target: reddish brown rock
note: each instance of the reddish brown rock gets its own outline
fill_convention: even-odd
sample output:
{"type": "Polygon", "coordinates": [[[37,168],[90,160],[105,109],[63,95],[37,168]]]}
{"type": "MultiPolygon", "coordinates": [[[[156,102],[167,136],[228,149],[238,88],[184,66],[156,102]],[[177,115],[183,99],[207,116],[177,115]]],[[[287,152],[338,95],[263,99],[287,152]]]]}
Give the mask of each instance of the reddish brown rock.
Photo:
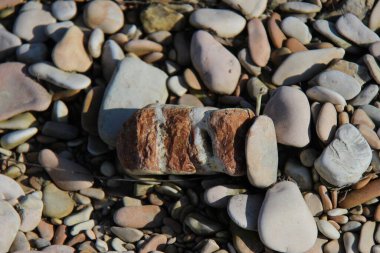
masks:
{"type": "Polygon", "coordinates": [[[139,253],[147,253],[162,249],[164,248],[166,243],[167,243],[167,239],[165,235],[159,234],[160,235],[155,235],[150,238],[141,248],[139,251],[139,253]]]}
{"type": "Polygon", "coordinates": [[[244,145],[245,135],[254,113],[246,109],[235,109],[213,110],[209,108],[194,108],[186,106],[160,105],[145,107],[138,111],[124,124],[124,129],[120,132],[117,144],[117,153],[120,161],[126,172],[134,174],[185,174],[223,172],[233,176],[243,175],[246,169],[244,151],[244,145]]]}
{"type": "Polygon", "coordinates": [[[123,227],[138,228],[153,228],[161,226],[163,219],[166,215],[165,210],[157,206],[151,205],[145,205],[143,206],[133,206],[125,207],[118,209],[115,213],[113,218],[115,223],[119,226],[123,227]]]}
{"type": "Polygon", "coordinates": [[[269,60],[270,56],[271,49],[265,28],[261,20],[257,18],[249,20],[247,27],[248,31],[248,37],[250,54],[252,59],[254,63],[261,67],[266,66],[269,60]]]}
{"type": "Polygon", "coordinates": [[[294,52],[306,51],[308,50],[303,44],[296,39],[294,38],[288,38],[284,43],[284,47],[288,48],[291,52],[296,53],[294,52]]]}
{"type": "Polygon", "coordinates": [[[375,179],[377,180],[372,180],[372,181],[362,188],[357,190],[354,190],[348,193],[345,198],[340,201],[338,205],[343,208],[351,208],[366,202],[376,197],[380,196],[380,179],[375,179]]]}
{"type": "Polygon", "coordinates": [[[280,28],[279,24],[281,21],[281,16],[277,13],[274,12],[268,20],[267,29],[268,27],[268,34],[271,39],[272,43],[273,44],[275,48],[281,48],[284,40],[286,40],[286,36],[285,35],[280,28]]]}

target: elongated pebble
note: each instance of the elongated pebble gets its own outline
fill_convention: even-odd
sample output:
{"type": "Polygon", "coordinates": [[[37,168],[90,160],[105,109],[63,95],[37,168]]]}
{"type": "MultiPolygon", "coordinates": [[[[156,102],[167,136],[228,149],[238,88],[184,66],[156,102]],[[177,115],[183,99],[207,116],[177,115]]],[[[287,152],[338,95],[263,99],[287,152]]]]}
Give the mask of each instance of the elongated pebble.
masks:
{"type": "Polygon", "coordinates": [[[6,149],[12,149],[28,140],[36,134],[37,134],[38,130],[35,126],[31,128],[14,131],[10,133],[3,135],[0,140],[1,146],[6,149]]]}

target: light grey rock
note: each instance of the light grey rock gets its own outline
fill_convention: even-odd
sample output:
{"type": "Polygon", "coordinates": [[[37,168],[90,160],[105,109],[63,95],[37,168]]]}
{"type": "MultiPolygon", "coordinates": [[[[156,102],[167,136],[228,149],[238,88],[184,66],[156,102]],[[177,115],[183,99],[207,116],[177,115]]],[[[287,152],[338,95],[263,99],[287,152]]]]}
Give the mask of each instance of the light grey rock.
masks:
{"type": "Polygon", "coordinates": [[[21,223],[20,218],[18,214],[12,206],[7,202],[3,200],[0,200],[0,228],[1,226],[0,233],[0,253],[7,253],[9,250],[16,236],[19,229],[21,223]]]}
{"type": "Polygon", "coordinates": [[[359,252],[358,247],[359,235],[355,233],[349,232],[347,232],[343,234],[343,239],[345,251],[347,253],[355,253],[359,252]]]}
{"type": "Polygon", "coordinates": [[[212,207],[217,208],[223,208],[227,207],[229,199],[233,196],[242,193],[244,193],[246,190],[241,187],[232,185],[218,185],[207,189],[204,193],[204,200],[206,204],[212,207]]]}
{"type": "Polygon", "coordinates": [[[60,100],[58,100],[54,102],[52,110],[52,119],[53,121],[67,123],[68,121],[68,116],[69,112],[68,108],[64,102],[60,100]]]}
{"type": "Polygon", "coordinates": [[[113,148],[115,146],[117,135],[123,124],[136,110],[153,103],[165,103],[168,96],[168,92],[166,86],[166,80],[168,76],[164,72],[157,68],[148,64],[137,58],[131,57],[126,57],[118,66],[113,76],[106,89],[100,110],[98,119],[99,135],[103,141],[113,148]]]}
{"type": "Polygon", "coordinates": [[[201,78],[203,82],[210,91],[220,94],[232,94],[236,87],[241,73],[241,67],[236,57],[225,48],[207,32],[203,31],[196,31],[193,35],[191,42],[191,59],[194,66],[201,78]]]}
{"type": "Polygon", "coordinates": [[[3,60],[8,57],[14,53],[18,46],[20,46],[22,42],[21,42],[20,38],[8,31],[4,28],[0,28],[0,59],[3,60]]]}
{"type": "Polygon", "coordinates": [[[31,127],[31,128],[19,130],[14,131],[6,134],[1,137],[0,142],[1,146],[6,149],[12,149],[24,143],[31,138],[36,134],[37,134],[38,130],[36,127],[31,127]]]}
{"type": "Polygon", "coordinates": [[[294,159],[290,159],[286,162],[284,171],[286,175],[287,175],[296,181],[297,184],[301,191],[308,191],[312,190],[313,186],[313,183],[310,169],[305,167],[298,161],[294,159]]]}
{"type": "Polygon", "coordinates": [[[358,95],[349,102],[351,105],[356,106],[368,105],[377,95],[379,91],[379,86],[375,84],[369,84],[363,89],[361,91],[358,95]]]}
{"type": "Polygon", "coordinates": [[[370,147],[364,138],[354,126],[350,124],[346,124],[339,127],[335,134],[335,138],[324,150],[319,158],[315,161],[314,166],[320,176],[329,183],[335,186],[340,187],[351,184],[356,183],[367,169],[372,159],[372,152],[370,147]]]}
{"type": "Polygon", "coordinates": [[[281,28],[284,33],[289,37],[295,38],[296,39],[303,44],[307,44],[311,42],[312,36],[307,25],[305,24],[299,19],[295,17],[291,16],[289,16],[282,20],[281,24],[281,28]]]}
{"type": "Polygon", "coordinates": [[[240,63],[246,71],[255,76],[259,76],[261,73],[261,67],[260,67],[256,65],[255,64],[251,58],[251,57],[247,49],[245,48],[241,49],[238,54],[238,59],[240,63]]]}
{"type": "Polygon", "coordinates": [[[268,116],[273,120],[276,132],[277,142],[286,145],[297,147],[305,147],[310,141],[310,132],[309,128],[311,119],[310,106],[306,96],[302,91],[296,88],[284,86],[277,89],[266,105],[263,113],[268,116]]]}
{"type": "Polygon", "coordinates": [[[2,199],[11,203],[12,204],[18,203],[17,199],[20,197],[25,195],[24,191],[18,183],[10,177],[0,174],[0,195],[2,195],[2,199]]]}
{"type": "Polygon", "coordinates": [[[187,93],[187,88],[186,81],[180,76],[171,76],[173,77],[169,77],[167,81],[167,86],[169,90],[177,96],[181,97],[182,96],[187,93]]]}
{"type": "Polygon", "coordinates": [[[364,25],[361,20],[351,13],[346,13],[339,18],[336,23],[336,28],[340,34],[351,41],[360,46],[366,47],[372,43],[377,42],[375,41],[380,41],[380,37],[374,32],[364,25]]]}
{"type": "Polygon", "coordinates": [[[77,7],[75,1],[69,0],[57,0],[59,1],[54,1],[51,6],[51,10],[54,17],[59,20],[62,21],[69,20],[73,18],[76,15],[77,11],[77,7]]]}
{"type": "MultiPolygon", "coordinates": [[[[99,58],[101,54],[102,50],[102,47],[105,39],[104,32],[99,28],[95,28],[91,33],[88,43],[88,50],[91,56],[95,58],[99,58]]],[[[123,54],[122,54],[123,56],[125,55],[123,54]]]]}
{"type": "Polygon", "coordinates": [[[322,103],[329,102],[335,105],[345,105],[347,104],[345,99],[338,93],[332,90],[325,87],[319,86],[314,86],[306,91],[307,96],[311,99],[322,103]]]}
{"type": "Polygon", "coordinates": [[[317,222],[317,226],[320,233],[321,233],[328,238],[332,240],[341,238],[340,237],[340,234],[338,230],[329,222],[326,220],[318,220],[317,222]]]}
{"type": "Polygon", "coordinates": [[[269,248],[276,251],[285,252],[305,252],[312,248],[317,239],[318,230],[315,221],[296,184],[289,181],[283,181],[276,184],[271,188],[267,192],[261,208],[258,223],[259,235],[262,242],[269,248]]]}
{"type": "Polygon", "coordinates": [[[88,221],[90,218],[91,214],[94,209],[91,205],[88,206],[82,209],[78,212],[69,216],[67,216],[64,220],[64,224],[68,226],[72,226],[82,222],[88,221]]]}
{"type": "Polygon", "coordinates": [[[26,43],[17,48],[16,52],[17,60],[24,63],[29,64],[33,64],[39,62],[45,61],[48,57],[48,50],[47,46],[43,43],[26,43]]]}
{"type": "Polygon", "coordinates": [[[314,84],[328,88],[342,95],[344,99],[348,100],[353,98],[360,93],[361,87],[359,83],[354,78],[347,74],[343,72],[335,70],[328,70],[319,74],[311,80],[309,82],[310,84],[314,84]]]}
{"type": "Polygon", "coordinates": [[[305,204],[306,203],[313,216],[320,216],[323,212],[323,207],[321,199],[319,195],[311,192],[309,192],[304,195],[305,204]]]}
{"type": "Polygon", "coordinates": [[[344,49],[340,48],[328,48],[326,49],[320,49],[304,51],[294,53],[287,57],[277,69],[272,77],[272,82],[276,85],[289,85],[308,80],[317,74],[321,71],[334,59],[342,59],[345,53],[344,49]]]}
{"type": "Polygon", "coordinates": [[[257,231],[258,229],[258,218],[261,206],[264,199],[264,196],[260,194],[254,194],[250,195],[244,194],[240,194],[234,196],[230,198],[227,208],[228,215],[235,224],[244,229],[248,230],[257,231]]]}
{"type": "Polygon", "coordinates": [[[244,29],[246,24],[246,20],[242,17],[234,12],[226,9],[220,9],[200,8],[192,13],[189,19],[190,24],[195,27],[201,29],[212,31],[222,38],[231,38],[237,36],[244,29]]]}
{"type": "Polygon", "coordinates": [[[47,41],[48,37],[45,32],[45,29],[47,25],[51,24],[56,22],[56,19],[48,12],[43,10],[37,9],[32,9],[30,10],[21,12],[17,17],[13,26],[13,34],[17,35],[20,38],[25,40],[29,42],[42,42],[47,41]]]}
{"type": "Polygon", "coordinates": [[[15,238],[9,251],[11,252],[22,251],[30,251],[31,247],[30,248],[30,244],[24,233],[20,231],[18,231],[15,238]]]}
{"type": "Polygon", "coordinates": [[[276,135],[275,126],[271,118],[264,115],[257,117],[246,135],[245,151],[247,168],[247,176],[251,184],[256,187],[263,188],[268,187],[277,181],[278,160],[278,155],[276,135]]]}
{"type": "Polygon", "coordinates": [[[37,191],[24,196],[26,197],[21,197],[19,201],[19,211],[21,219],[20,231],[27,232],[34,230],[37,227],[41,220],[43,208],[42,193],[41,191],[37,191]]]}
{"type": "Polygon", "coordinates": [[[68,89],[77,90],[84,89],[90,86],[92,80],[85,75],[76,73],[66,72],[57,68],[50,64],[46,63],[37,63],[32,65],[28,69],[29,73],[33,76],[39,79],[46,81],[64,89],[68,89]]]}
{"type": "Polygon", "coordinates": [[[101,57],[101,61],[103,73],[103,77],[108,81],[110,81],[113,74],[115,70],[120,62],[125,56],[123,51],[117,43],[113,40],[107,40],[103,45],[103,47],[101,57]]]}
{"type": "Polygon", "coordinates": [[[74,26],[74,23],[70,21],[65,21],[63,22],[53,23],[46,26],[46,34],[56,42],[59,42],[64,36],[66,32],[70,27],[74,26]]]}

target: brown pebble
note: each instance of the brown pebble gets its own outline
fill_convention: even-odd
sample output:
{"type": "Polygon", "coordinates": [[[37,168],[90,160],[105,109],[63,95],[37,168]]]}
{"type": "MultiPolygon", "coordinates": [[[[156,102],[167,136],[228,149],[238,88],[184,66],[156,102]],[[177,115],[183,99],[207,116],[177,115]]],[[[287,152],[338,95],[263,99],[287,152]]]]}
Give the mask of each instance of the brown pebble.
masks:
{"type": "Polygon", "coordinates": [[[143,56],[148,54],[152,52],[162,52],[163,50],[163,46],[158,43],[148,40],[144,40],[132,40],[125,44],[124,48],[127,52],[136,54],[138,56],[143,56]]]}
{"type": "Polygon", "coordinates": [[[83,242],[86,240],[86,235],[83,233],[79,233],[79,234],[75,236],[66,243],[67,246],[73,246],[83,242]]]}
{"type": "Polygon", "coordinates": [[[164,248],[166,243],[167,243],[167,239],[165,235],[159,234],[160,235],[155,235],[150,238],[141,248],[139,251],[139,253],[146,253],[158,250],[164,248]]]}
{"type": "Polygon", "coordinates": [[[281,47],[283,48],[276,49],[272,51],[270,59],[271,59],[271,62],[278,66],[292,53],[291,50],[285,47],[281,47]]]}
{"type": "Polygon", "coordinates": [[[333,209],[337,208],[338,196],[338,191],[336,190],[332,190],[331,193],[331,198],[333,209]]]}
{"type": "Polygon", "coordinates": [[[67,233],[66,235],[67,230],[67,226],[63,224],[61,224],[56,228],[53,240],[53,244],[62,245],[63,245],[67,237],[67,233]]]}
{"type": "Polygon", "coordinates": [[[183,76],[185,81],[187,85],[191,88],[195,90],[202,90],[202,87],[197,76],[196,75],[190,68],[188,68],[184,70],[183,76]]]}
{"type": "Polygon", "coordinates": [[[41,220],[37,228],[39,233],[41,237],[49,241],[53,239],[54,235],[54,226],[52,224],[45,222],[47,221],[41,220]]]}
{"type": "Polygon", "coordinates": [[[267,26],[268,32],[268,34],[274,47],[277,48],[281,48],[284,40],[286,40],[286,36],[285,35],[280,28],[279,24],[281,21],[281,17],[278,13],[274,12],[273,12],[271,16],[268,20],[267,26]]]}
{"type": "Polygon", "coordinates": [[[336,216],[333,216],[329,217],[329,219],[334,221],[341,225],[346,224],[348,221],[348,217],[344,215],[340,215],[336,216]]]}
{"type": "Polygon", "coordinates": [[[328,191],[326,187],[327,186],[321,185],[318,188],[318,192],[321,198],[322,203],[323,207],[323,209],[325,212],[332,209],[333,208],[332,203],[328,194],[328,191]]]}
{"type": "Polygon", "coordinates": [[[162,60],[165,59],[165,55],[163,53],[159,52],[153,52],[148,54],[143,57],[142,56],[142,60],[146,62],[147,63],[154,63],[162,60]]]}
{"type": "Polygon", "coordinates": [[[294,38],[288,38],[284,43],[284,47],[288,48],[291,52],[296,53],[294,52],[306,51],[308,50],[303,44],[296,39],[294,38]]]}
{"type": "Polygon", "coordinates": [[[178,104],[180,105],[184,105],[198,107],[203,107],[203,103],[195,96],[191,94],[185,94],[178,99],[178,104]]]}
{"type": "Polygon", "coordinates": [[[354,215],[350,215],[349,219],[352,221],[357,221],[363,223],[367,221],[367,218],[365,216],[357,214],[352,214],[354,215]]]}
{"type": "Polygon", "coordinates": [[[373,178],[374,174],[369,174],[358,182],[353,185],[352,186],[351,188],[355,190],[360,189],[367,185],[370,181],[373,178]]]}
{"type": "Polygon", "coordinates": [[[378,204],[376,208],[374,213],[374,217],[373,217],[375,221],[380,222],[380,204],[378,204]]]}
{"type": "Polygon", "coordinates": [[[346,197],[339,202],[339,206],[343,208],[351,208],[358,205],[362,204],[376,197],[380,196],[380,179],[370,181],[367,185],[360,189],[349,192],[346,197]]]}
{"type": "Polygon", "coordinates": [[[162,219],[166,215],[164,210],[157,206],[151,205],[145,205],[143,206],[137,206],[123,207],[117,210],[114,215],[114,220],[117,225],[124,227],[138,228],[151,227],[158,227],[162,225],[162,219]]]}

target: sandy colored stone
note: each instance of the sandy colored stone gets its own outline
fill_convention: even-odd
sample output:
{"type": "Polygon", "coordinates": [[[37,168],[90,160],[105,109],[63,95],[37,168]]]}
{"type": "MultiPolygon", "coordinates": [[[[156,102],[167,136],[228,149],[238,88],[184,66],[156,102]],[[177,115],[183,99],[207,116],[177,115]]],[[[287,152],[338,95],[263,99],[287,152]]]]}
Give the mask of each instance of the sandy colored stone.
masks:
{"type": "Polygon", "coordinates": [[[330,48],[326,49],[321,49],[304,51],[295,53],[291,55],[279,66],[275,72],[272,77],[272,82],[276,85],[284,85],[295,84],[295,83],[308,80],[323,69],[331,60],[343,58],[344,54],[344,50],[340,48],[330,48]]]}
{"type": "Polygon", "coordinates": [[[244,29],[246,24],[246,20],[241,16],[232,11],[225,9],[200,8],[192,13],[189,18],[190,24],[196,28],[215,32],[219,37],[226,38],[232,38],[238,35],[244,29]]]}
{"type": "Polygon", "coordinates": [[[158,43],[148,40],[144,40],[132,40],[126,43],[124,47],[124,48],[127,52],[136,54],[138,56],[142,56],[152,52],[159,52],[163,51],[163,46],[158,43]]]}
{"type": "Polygon", "coordinates": [[[290,16],[288,17],[287,17],[281,21],[281,28],[284,33],[287,37],[291,37],[295,38],[303,44],[305,45],[310,43],[312,36],[307,25],[305,24],[299,19],[295,17],[291,16],[290,16]]]}
{"type": "Polygon", "coordinates": [[[304,201],[300,192],[296,184],[289,181],[284,181],[276,184],[267,191],[263,204],[260,211],[258,227],[261,241],[268,247],[274,250],[284,252],[304,252],[312,248],[317,238],[318,231],[313,217],[304,201]],[[281,227],[277,225],[281,223],[281,227]]]}
{"type": "Polygon", "coordinates": [[[158,227],[162,225],[162,220],[166,215],[165,210],[157,206],[151,205],[145,205],[143,206],[138,206],[122,207],[116,211],[113,217],[114,221],[117,225],[122,227],[139,228],[151,228],[158,227]]]}
{"type": "Polygon", "coordinates": [[[227,4],[233,8],[241,12],[247,19],[256,18],[260,16],[265,10],[267,6],[267,0],[223,0],[223,2],[227,4]]]}
{"type": "Polygon", "coordinates": [[[83,43],[84,43],[84,35],[82,31],[76,26],[71,26],[67,31],[64,36],[55,46],[52,52],[52,59],[55,65],[62,70],[67,71],[71,71],[84,72],[88,70],[92,64],[92,60],[87,53],[83,43]]]}
{"type": "Polygon", "coordinates": [[[232,234],[233,245],[238,253],[252,253],[261,252],[264,250],[264,246],[262,242],[260,240],[258,233],[253,231],[246,230],[239,227],[232,222],[231,222],[230,226],[230,230],[232,234]]]}
{"type": "Polygon", "coordinates": [[[268,62],[270,57],[271,49],[265,28],[261,20],[257,18],[249,20],[247,27],[248,31],[248,42],[251,58],[255,64],[261,67],[266,66],[268,62]]]}
{"type": "Polygon", "coordinates": [[[362,135],[366,140],[371,148],[376,150],[380,149],[380,140],[378,136],[375,131],[366,125],[362,125],[364,124],[358,126],[358,129],[362,135]]]}
{"type": "Polygon", "coordinates": [[[318,216],[323,213],[323,208],[321,200],[319,196],[319,195],[316,194],[311,192],[309,192],[305,194],[304,197],[305,202],[309,208],[309,209],[313,216],[318,216]]]}
{"type": "Polygon", "coordinates": [[[327,102],[331,103],[335,105],[345,105],[347,104],[345,99],[338,93],[332,90],[325,87],[319,86],[315,86],[311,88],[309,88],[306,92],[307,96],[311,99],[322,103],[327,102]]]}
{"type": "Polygon", "coordinates": [[[295,53],[296,52],[307,51],[308,49],[300,42],[296,39],[294,38],[290,38],[286,40],[285,40],[283,44],[284,47],[288,48],[291,52],[295,53]]]}
{"type": "Polygon", "coordinates": [[[333,104],[329,103],[325,103],[322,107],[318,116],[318,119],[316,125],[316,131],[319,138],[319,139],[325,143],[329,143],[333,138],[335,134],[335,131],[337,127],[337,113],[333,104]]]}
{"type": "Polygon", "coordinates": [[[45,150],[40,151],[38,159],[40,164],[42,165],[54,182],[60,189],[68,191],[75,191],[91,187],[93,184],[94,179],[87,169],[76,163],[72,161],[57,155],[52,151],[48,149],[43,149],[45,150]]]}
{"type": "Polygon", "coordinates": [[[12,206],[7,202],[3,200],[0,200],[0,227],[1,225],[0,234],[0,252],[3,253],[9,252],[10,246],[11,248],[12,243],[16,236],[21,222],[18,214],[12,206]]]}
{"type": "Polygon", "coordinates": [[[4,120],[23,112],[28,111],[43,111],[47,109],[51,102],[51,96],[42,86],[27,75],[27,70],[25,64],[14,62],[9,62],[0,64],[0,74],[3,78],[0,84],[0,120],[4,120]]]}
{"type": "Polygon", "coordinates": [[[161,234],[157,235],[155,235],[150,238],[149,239],[146,243],[144,243],[139,251],[139,253],[147,253],[161,249],[165,247],[167,240],[166,236],[161,234]]]}
{"type": "Polygon", "coordinates": [[[310,106],[306,96],[303,92],[295,88],[285,86],[278,88],[266,105],[263,113],[268,116],[273,120],[276,132],[277,142],[286,145],[297,147],[305,147],[310,141],[310,135],[309,128],[311,117],[310,110],[310,106]]]}
{"type": "Polygon", "coordinates": [[[140,19],[142,23],[144,29],[147,33],[151,33],[159,31],[164,31],[179,30],[183,25],[185,19],[184,15],[178,12],[166,5],[160,4],[155,4],[150,5],[144,10],[140,14],[140,19]]]}
{"type": "Polygon", "coordinates": [[[115,33],[117,31],[124,25],[124,15],[121,9],[116,3],[112,1],[99,0],[95,0],[90,2],[85,6],[83,14],[83,20],[87,26],[93,29],[98,28],[102,29],[104,33],[109,34],[115,33]]]}
{"type": "Polygon", "coordinates": [[[236,87],[241,73],[241,67],[238,59],[211,36],[208,32],[202,31],[198,31],[193,34],[191,42],[191,59],[194,66],[206,87],[211,91],[220,94],[232,94],[236,87]]]}
{"type": "Polygon", "coordinates": [[[379,27],[380,29],[380,4],[378,1],[375,6],[373,8],[370,15],[369,20],[369,27],[372,31],[376,31],[379,27]]]}

